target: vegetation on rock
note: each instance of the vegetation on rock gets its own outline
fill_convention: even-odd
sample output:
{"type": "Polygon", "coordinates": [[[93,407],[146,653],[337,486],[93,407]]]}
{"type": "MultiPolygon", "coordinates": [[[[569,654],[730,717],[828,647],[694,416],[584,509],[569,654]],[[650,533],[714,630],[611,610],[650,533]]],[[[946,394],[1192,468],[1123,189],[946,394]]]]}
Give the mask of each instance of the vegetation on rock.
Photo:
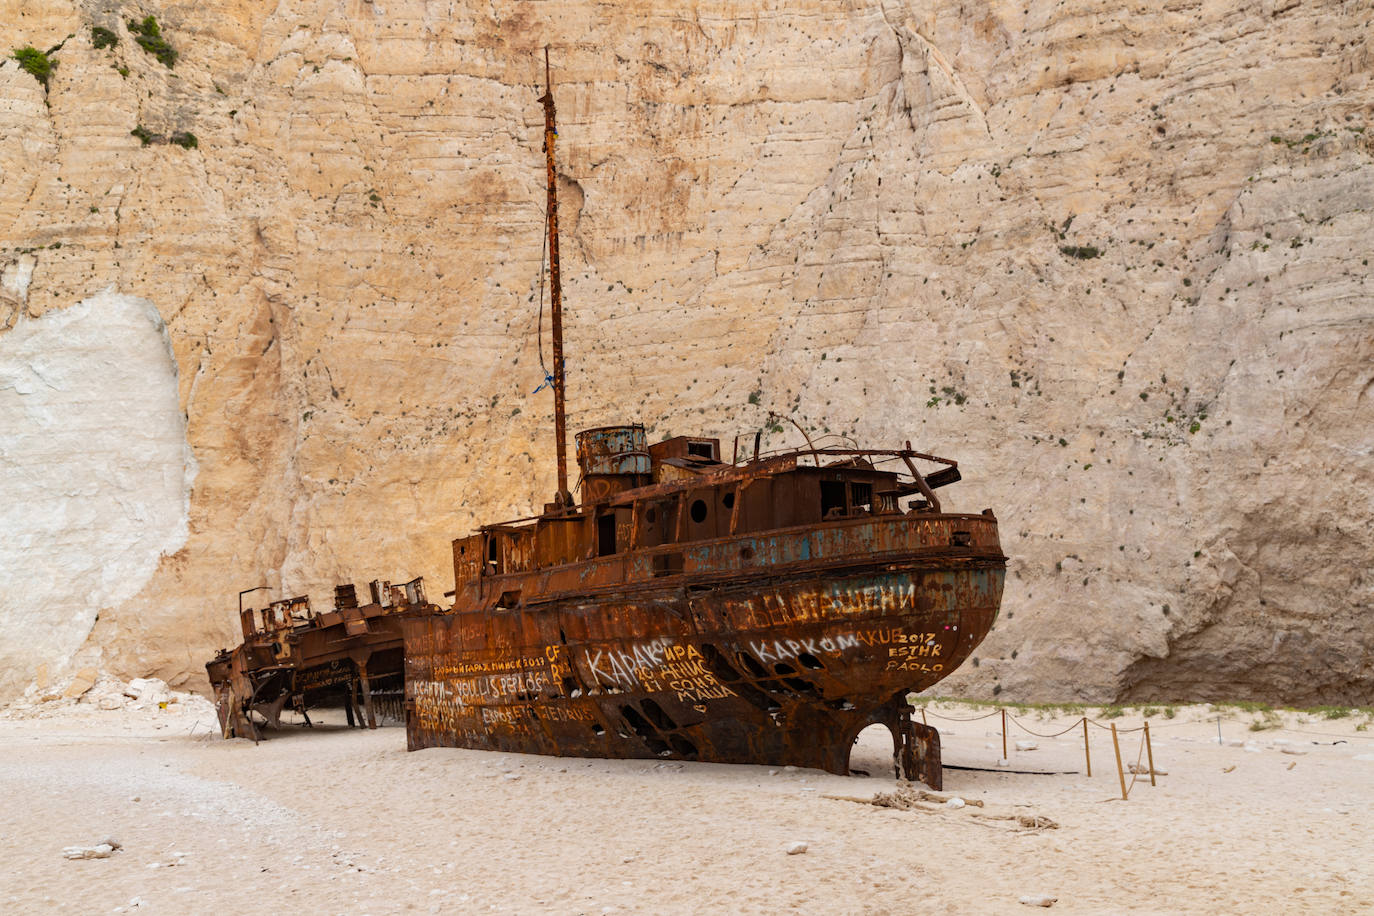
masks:
{"type": "Polygon", "coordinates": [[[178,53],[164,38],[155,17],[149,15],[140,21],[130,20],[127,23],[128,30],[136,36],[135,40],[146,52],[153,55],[168,68],[173,68],[178,57],[178,53]]]}
{"type": "Polygon", "coordinates": [[[53,63],[46,53],[30,46],[13,50],[12,57],[19,62],[20,67],[26,71],[47,88],[53,67],[53,63]]]}

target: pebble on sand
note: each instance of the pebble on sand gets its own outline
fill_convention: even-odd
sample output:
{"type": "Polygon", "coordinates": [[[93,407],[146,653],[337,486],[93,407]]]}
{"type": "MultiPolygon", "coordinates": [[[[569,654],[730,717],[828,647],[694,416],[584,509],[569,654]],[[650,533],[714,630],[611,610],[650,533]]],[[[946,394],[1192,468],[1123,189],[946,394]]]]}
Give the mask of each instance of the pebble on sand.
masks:
{"type": "Polygon", "coordinates": [[[112,846],[107,843],[102,843],[92,847],[73,846],[65,847],[62,852],[64,858],[75,860],[109,858],[118,846],[112,846]]]}
{"type": "Polygon", "coordinates": [[[786,853],[789,855],[796,855],[805,853],[808,849],[808,843],[799,841],[790,842],[786,847],[786,853]]]}
{"type": "Polygon", "coordinates": [[[1028,906],[1050,907],[1057,901],[1057,897],[1046,895],[1024,895],[1019,898],[1019,903],[1028,906]]]}
{"type": "MultiPolygon", "coordinates": [[[[1148,766],[1133,762],[1127,765],[1127,771],[1135,775],[1148,775],[1152,772],[1148,766]]],[[[1168,775],[1167,771],[1155,767],[1153,771],[1153,775],[1158,776],[1163,776],[1168,775]]]]}

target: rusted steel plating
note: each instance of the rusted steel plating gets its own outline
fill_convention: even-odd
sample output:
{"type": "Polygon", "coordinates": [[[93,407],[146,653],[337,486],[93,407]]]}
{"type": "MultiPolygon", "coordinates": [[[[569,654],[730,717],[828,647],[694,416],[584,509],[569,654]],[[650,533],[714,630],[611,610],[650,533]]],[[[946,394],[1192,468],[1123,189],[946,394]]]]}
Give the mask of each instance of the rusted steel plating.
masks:
{"type": "Polygon", "coordinates": [[[939,786],[939,733],[911,720],[907,693],[934,685],[967,658],[991,627],[999,605],[1005,568],[994,516],[936,513],[927,494],[960,478],[955,462],[911,451],[825,447],[817,444],[736,465],[720,461],[718,439],[681,437],[648,446],[641,426],[589,430],[577,436],[583,500],[575,510],[490,526],[454,542],[455,602],[452,611],[405,615],[408,744],[412,749],[441,745],[565,755],[675,758],[740,763],[791,764],[847,773],[851,743],[865,726],[881,722],[894,734],[894,763],[903,774],[939,786]],[[944,466],[916,479],[880,465],[914,466],[918,459],[944,466]]]}

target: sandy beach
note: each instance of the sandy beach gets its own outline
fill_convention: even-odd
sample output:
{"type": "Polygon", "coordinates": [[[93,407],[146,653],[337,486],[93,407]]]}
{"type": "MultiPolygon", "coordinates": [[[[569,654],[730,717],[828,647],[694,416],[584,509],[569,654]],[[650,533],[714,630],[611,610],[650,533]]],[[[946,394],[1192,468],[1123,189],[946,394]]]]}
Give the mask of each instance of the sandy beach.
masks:
{"type": "MultiPolygon", "coordinates": [[[[1318,713],[1264,713],[1203,706],[1151,710],[1157,786],[1140,774],[1122,802],[1109,731],[1091,728],[1093,776],[1085,774],[1079,711],[1012,710],[1008,760],[1004,766],[997,709],[940,701],[926,711],[944,736],[945,795],[963,799],[963,808],[929,801],[907,810],[866,803],[895,789],[885,731],[865,731],[853,759],[867,777],[771,767],[555,758],[447,749],[407,753],[403,728],[352,730],[338,722],[307,730],[293,723],[261,743],[220,739],[209,703],[184,694],[164,707],[100,709],[96,703],[65,700],[0,712],[0,839],[7,868],[0,884],[0,909],[8,913],[382,913],[1023,912],[1022,896],[1047,896],[1062,912],[1353,912],[1374,910],[1374,834],[1368,817],[1374,790],[1374,727],[1363,712],[1331,720],[1318,713]],[[64,859],[64,848],[94,846],[109,837],[120,845],[104,859],[64,859]],[[1021,726],[1045,734],[1071,728],[1059,738],[1032,737],[1021,726]]],[[[1120,741],[1127,765],[1141,759],[1138,731],[1120,741]]],[[[1113,718],[1097,720],[1133,729],[1143,721],[1138,709],[1113,718]]]]}

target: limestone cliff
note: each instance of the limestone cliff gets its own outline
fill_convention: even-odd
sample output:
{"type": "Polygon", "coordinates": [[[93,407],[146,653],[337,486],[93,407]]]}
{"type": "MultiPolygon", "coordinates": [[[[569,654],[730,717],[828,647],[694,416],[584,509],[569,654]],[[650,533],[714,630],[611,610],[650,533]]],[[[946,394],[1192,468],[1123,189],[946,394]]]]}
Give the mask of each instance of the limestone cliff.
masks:
{"type": "Polygon", "coordinates": [[[8,57],[0,68],[0,510],[0,693],[74,662],[196,684],[213,649],[236,641],[235,592],[259,584],[324,601],[334,581],[427,576],[434,595],[449,587],[448,541],[477,521],[526,513],[553,493],[550,416],[536,345],[542,219],[538,48],[551,43],[558,82],[571,421],[575,428],[640,419],[656,434],[753,432],[769,409],[879,446],[904,440],[959,460],[966,480],[946,497],[955,508],[997,511],[1011,563],[1003,615],[984,647],[942,690],[1041,699],[1261,698],[1296,703],[1374,701],[1374,462],[1374,242],[1374,1],[1149,4],[964,2],[616,3],[233,0],[158,5],[0,0],[0,48],[49,51],[46,83],[8,57]]]}

